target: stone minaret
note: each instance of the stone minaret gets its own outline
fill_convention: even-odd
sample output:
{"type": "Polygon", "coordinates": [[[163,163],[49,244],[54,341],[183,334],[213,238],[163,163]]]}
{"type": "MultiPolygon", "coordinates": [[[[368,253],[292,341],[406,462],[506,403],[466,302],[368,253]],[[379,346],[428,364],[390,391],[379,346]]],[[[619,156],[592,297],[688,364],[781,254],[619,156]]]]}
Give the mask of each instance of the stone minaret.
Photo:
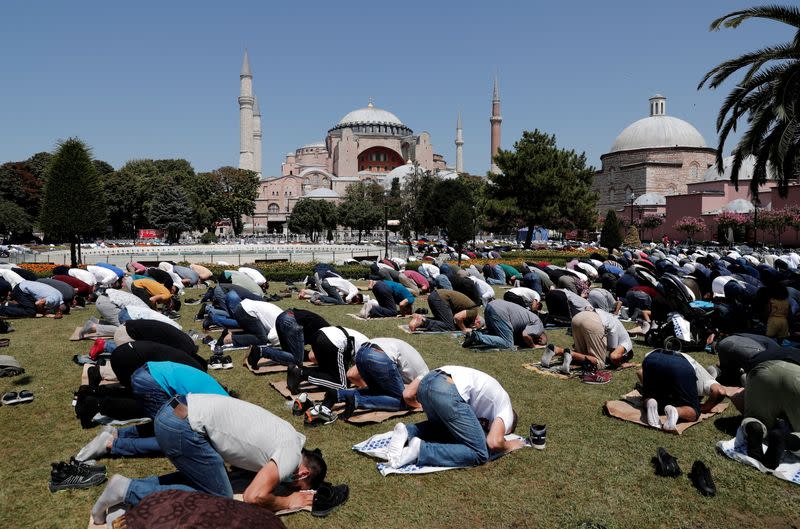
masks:
{"type": "Polygon", "coordinates": [[[491,131],[491,152],[490,171],[494,173],[499,173],[499,169],[494,162],[494,158],[500,148],[501,136],[501,126],[502,118],[500,114],[500,101],[497,75],[496,74],[494,81],[492,105],[492,116],[490,117],[491,131]]]}
{"type": "Polygon", "coordinates": [[[253,136],[253,111],[254,101],[252,87],[252,78],[247,51],[245,49],[242,67],[240,75],[240,95],[238,99],[240,110],[240,153],[239,168],[250,170],[254,170],[253,136]]]}
{"type": "Polygon", "coordinates": [[[261,115],[257,97],[254,96],[253,121],[253,159],[254,165],[253,170],[257,173],[260,179],[262,172],[262,140],[261,115]]]}
{"type": "Polygon", "coordinates": [[[456,172],[460,174],[464,172],[463,161],[463,145],[464,143],[462,133],[462,125],[461,112],[458,113],[455,144],[456,146],[456,172]]]}

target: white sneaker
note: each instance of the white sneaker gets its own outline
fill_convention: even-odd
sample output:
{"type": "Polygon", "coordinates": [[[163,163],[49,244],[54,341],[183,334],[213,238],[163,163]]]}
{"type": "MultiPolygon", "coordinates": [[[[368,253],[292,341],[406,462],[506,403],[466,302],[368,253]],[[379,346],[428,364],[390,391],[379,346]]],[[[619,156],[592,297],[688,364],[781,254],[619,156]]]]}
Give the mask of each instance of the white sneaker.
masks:
{"type": "Polygon", "coordinates": [[[570,368],[572,357],[570,350],[565,350],[563,356],[563,361],[559,371],[563,374],[568,375],[570,374],[570,368]]]}
{"type": "Polygon", "coordinates": [[[667,405],[664,409],[666,415],[666,419],[663,425],[663,429],[667,431],[676,431],[676,427],[678,420],[678,413],[676,408],[671,405],[667,405]]]}
{"type": "Polygon", "coordinates": [[[661,425],[657,407],[658,407],[657,401],[651,398],[646,400],[645,404],[646,410],[647,421],[648,425],[654,428],[661,429],[661,425]]]}

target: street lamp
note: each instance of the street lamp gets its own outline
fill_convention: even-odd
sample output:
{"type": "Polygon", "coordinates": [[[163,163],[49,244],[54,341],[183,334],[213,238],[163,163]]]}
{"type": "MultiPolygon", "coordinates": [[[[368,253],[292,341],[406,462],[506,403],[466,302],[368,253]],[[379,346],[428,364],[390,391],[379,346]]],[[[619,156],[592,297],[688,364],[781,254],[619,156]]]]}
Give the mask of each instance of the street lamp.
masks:
{"type": "Polygon", "coordinates": [[[389,206],[388,202],[389,196],[389,191],[387,190],[384,194],[384,224],[385,246],[385,253],[384,258],[387,259],[389,258],[388,253],[388,214],[389,206]]]}
{"type": "Polygon", "coordinates": [[[630,204],[630,225],[633,226],[633,218],[634,202],[636,197],[633,191],[632,190],[629,196],[630,204]]]}

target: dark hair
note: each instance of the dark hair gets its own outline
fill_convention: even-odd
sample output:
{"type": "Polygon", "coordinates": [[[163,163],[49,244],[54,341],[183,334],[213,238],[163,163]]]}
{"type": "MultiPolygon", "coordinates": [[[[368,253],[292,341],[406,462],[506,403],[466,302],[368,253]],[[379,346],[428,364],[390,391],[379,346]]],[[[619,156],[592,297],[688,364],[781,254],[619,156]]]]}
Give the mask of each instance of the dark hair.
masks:
{"type": "Polygon", "coordinates": [[[353,298],[352,303],[355,304],[362,304],[363,302],[363,294],[356,294],[353,298]]]}
{"type": "Polygon", "coordinates": [[[310,473],[309,477],[307,479],[311,489],[317,489],[324,482],[327,472],[327,465],[322,456],[322,452],[319,448],[312,450],[308,450],[304,448],[302,451],[302,463],[309,469],[310,473]]]}
{"type": "Polygon", "coordinates": [[[172,300],[172,309],[176,311],[180,311],[181,306],[181,302],[179,297],[176,295],[171,298],[172,300]]]}

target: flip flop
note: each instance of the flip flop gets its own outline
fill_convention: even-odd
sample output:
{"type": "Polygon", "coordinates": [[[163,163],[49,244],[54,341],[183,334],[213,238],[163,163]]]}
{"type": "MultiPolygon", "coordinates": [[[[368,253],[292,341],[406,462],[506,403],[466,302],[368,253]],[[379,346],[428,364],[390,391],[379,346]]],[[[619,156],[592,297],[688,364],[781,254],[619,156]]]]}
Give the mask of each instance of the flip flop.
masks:
{"type": "Polygon", "coordinates": [[[18,403],[25,403],[32,402],[34,399],[34,395],[31,391],[25,390],[23,390],[18,393],[18,403]]]}
{"type": "Polygon", "coordinates": [[[8,392],[2,395],[1,401],[3,405],[13,405],[19,403],[19,398],[17,392],[8,392]]]}
{"type": "Polygon", "coordinates": [[[0,339],[0,347],[8,347],[10,343],[10,339],[6,338],[2,338],[4,339],[0,339]]]}

